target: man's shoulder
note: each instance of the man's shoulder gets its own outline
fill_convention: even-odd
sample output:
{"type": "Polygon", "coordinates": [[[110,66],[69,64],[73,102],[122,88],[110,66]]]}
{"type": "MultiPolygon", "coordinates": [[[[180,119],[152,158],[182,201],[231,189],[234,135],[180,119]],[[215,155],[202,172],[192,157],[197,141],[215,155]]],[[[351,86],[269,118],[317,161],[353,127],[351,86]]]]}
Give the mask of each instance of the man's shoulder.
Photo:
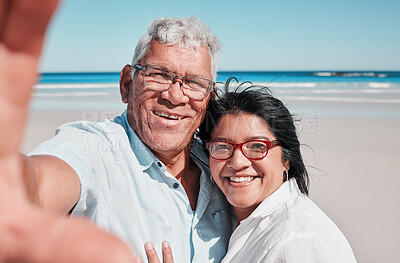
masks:
{"type": "Polygon", "coordinates": [[[58,127],[56,131],[56,135],[64,133],[72,134],[77,133],[83,135],[91,135],[108,138],[122,135],[126,135],[124,128],[119,124],[112,121],[108,119],[104,120],[106,121],[100,122],[92,122],[83,120],[66,123],[58,127]]]}

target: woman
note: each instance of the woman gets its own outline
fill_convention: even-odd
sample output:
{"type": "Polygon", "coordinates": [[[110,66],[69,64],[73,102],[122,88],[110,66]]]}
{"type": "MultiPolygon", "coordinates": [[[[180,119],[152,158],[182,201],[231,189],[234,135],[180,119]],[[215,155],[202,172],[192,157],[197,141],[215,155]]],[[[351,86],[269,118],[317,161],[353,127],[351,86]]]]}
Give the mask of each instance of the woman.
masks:
{"type": "Polygon", "coordinates": [[[227,254],[222,262],[342,262],[357,262],[348,242],[336,225],[308,198],[308,175],[300,151],[300,147],[293,119],[290,113],[280,100],[273,97],[266,88],[250,87],[243,92],[227,92],[220,98],[210,103],[207,118],[200,127],[199,136],[206,145],[210,154],[210,166],[213,179],[232,205],[240,223],[231,237],[227,254]]]}
{"type": "MultiPolygon", "coordinates": [[[[300,151],[300,146],[292,116],[282,102],[272,96],[267,88],[258,86],[251,86],[239,93],[240,86],[233,92],[227,92],[221,97],[210,102],[206,118],[201,125],[197,134],[207,147],[210,154],[210,166],[212,177],[233,207],[240,223],[230,238],[228,251],[222,262],[228,263],[287,262],[316,263],[335,262],[340,263],[357,262],[347,240],[335,224],[307,197],[309,179],[300,151]]],[[[164,255],[164,262],[173,262],[170,249],[164,255]]],[[[145,248],[149,256],[156,258],[155,250],[145,248]]],[[[225,87],[228,91],[229,80],[225,87]]]]}

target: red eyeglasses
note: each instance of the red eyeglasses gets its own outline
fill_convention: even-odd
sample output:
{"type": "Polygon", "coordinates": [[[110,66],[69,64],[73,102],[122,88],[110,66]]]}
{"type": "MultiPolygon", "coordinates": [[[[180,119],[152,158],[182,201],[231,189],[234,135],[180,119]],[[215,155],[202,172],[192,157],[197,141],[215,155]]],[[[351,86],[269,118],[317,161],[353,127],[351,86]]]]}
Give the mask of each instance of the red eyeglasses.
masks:
{"type": "Polygon", "coordinates": [[[225,141],[219,140],[215,140],[207,144],[207,147],[211,156],[215,159],[220,160],[227,160],[232,156],[235,149],[239,148],[242,153],[250,160],[259,160],[264,158],[268,153],[270,149],[280,145],[280,142],[277,140],[270,141],[266,140],[252,140],[246,141],[242,143],[236,144],[225,141]]]}

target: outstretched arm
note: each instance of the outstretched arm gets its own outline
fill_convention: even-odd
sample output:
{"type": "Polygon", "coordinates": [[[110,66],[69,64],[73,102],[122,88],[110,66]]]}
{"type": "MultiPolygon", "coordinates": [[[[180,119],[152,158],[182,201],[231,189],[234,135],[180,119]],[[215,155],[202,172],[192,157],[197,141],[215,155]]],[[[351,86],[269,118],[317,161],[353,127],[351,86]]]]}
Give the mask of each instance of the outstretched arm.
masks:
{"type": "Polygon", "coordinates": [[[0,113],[1,111],[0,120],[2,124],[0,127],[0,156],[14,154],[18,152],[27,113],[27,109],[30,98],[32,87],[35,82],[37,74],[37,66],[47,24],[59,1],[37,0],[33,1],[29,0],[21,0],[17,1],[5,0],[0,0],[0,113]]]}
{"type": "Polygon", "coordinates": [[[27,109],[33,85],[36,79],[36,73],[40,54],[47,25],[58,4],[58,0],[0,0],[0,148],[0,262],[135,262],[130,250],[119,239],[99,230],[82,219],[74,219],[70,220],[40,210],[34,206],[28,200],[27,190],[21,175],[23,171],[23,159],[18,153],[27,113],[27,109]]]}
{"type": "Polygon", "coordinates": [[[65,214],[73,207],[79,198],[80,188],[79,179],[71,167],[64,162],[54,157],[46,157],[26,158],[18,154],[32,89],[37,77],[37,68],[48,22],[57,6],[59,0],[0,0],[0,124],[0,158],[19,162],[19,165],[13,164],[21,170],[13,180],[19,180],[20,174],[24,173],[25,190],[28,194],[29,199],[38,205],[49,210],[61,212],[65,214]]]}

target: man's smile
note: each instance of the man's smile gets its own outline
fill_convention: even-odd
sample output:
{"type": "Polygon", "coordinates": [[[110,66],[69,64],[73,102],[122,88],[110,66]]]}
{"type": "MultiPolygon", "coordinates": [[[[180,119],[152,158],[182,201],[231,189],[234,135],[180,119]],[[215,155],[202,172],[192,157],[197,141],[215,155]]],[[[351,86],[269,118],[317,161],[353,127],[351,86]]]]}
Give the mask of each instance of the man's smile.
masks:
{"type": "Polygon", "coordinates": [[[185,117],[177,114],[170,114],[165,112],[159,111],[153,111],[154,115],[158,116],[159,117],[165,118],[173,120],[180,120],[184,118],[185,117]]]}

